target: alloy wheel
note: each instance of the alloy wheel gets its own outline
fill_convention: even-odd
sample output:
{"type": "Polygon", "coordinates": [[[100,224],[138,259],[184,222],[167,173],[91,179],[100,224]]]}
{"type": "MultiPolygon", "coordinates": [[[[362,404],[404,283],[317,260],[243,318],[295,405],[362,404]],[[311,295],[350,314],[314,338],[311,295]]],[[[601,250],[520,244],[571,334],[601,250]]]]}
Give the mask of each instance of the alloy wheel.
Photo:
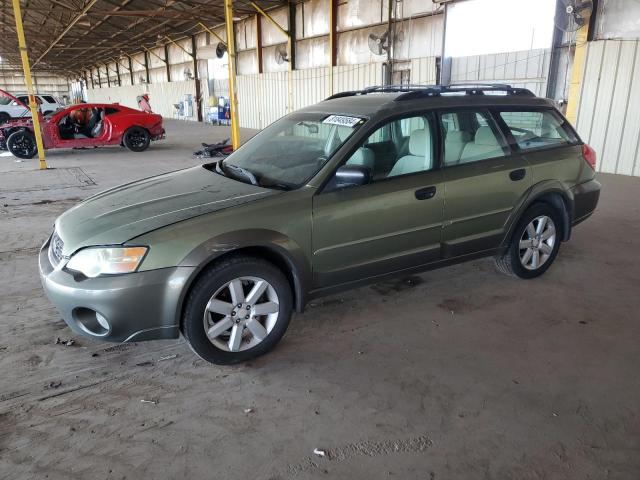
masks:
{"type": "Polygon", "coordinates": [[[141,148],[145,145],[146,141],[145,135],[143,133],[137,132],[133,132],[129,134],[129,137],[131,145],[135,148],[141,148]]]}
{"type": "Polygon", "coordinates": [[[275,326],[278,319],[279,309],[278,295],[272,285],[262,278],[254,277],[239,277],[228,282],[212,295],[206,306],[203,319],[205,332],[210,342],[222,350],[232,352],[243,351],[254,347],[263,341],[275,326]]]}
{"type": "Polygon", "coordinates": [[[528,270],[536,270],[546,263],[552,254],[556,239],[556,228],[554,222],[549,216],[542,215],[533,219],[526,227],[519,242],[519,255],[522,266],[528,270]]]}
{"type": "Polygon", "coordinates": [[[13,147],[15,151],[23,155],[29,155],[33,148],[33,143],[27,136],[23,136],[15,142],[13,147]]]}

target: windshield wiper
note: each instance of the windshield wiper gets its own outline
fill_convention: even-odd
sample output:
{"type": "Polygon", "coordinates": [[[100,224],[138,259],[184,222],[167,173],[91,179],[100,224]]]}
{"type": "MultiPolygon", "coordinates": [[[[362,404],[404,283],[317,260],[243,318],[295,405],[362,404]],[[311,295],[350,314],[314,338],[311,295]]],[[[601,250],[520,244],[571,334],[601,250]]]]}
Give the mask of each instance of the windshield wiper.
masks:
{"type": "Polygon", "coordinates": [[[225,167],[231,170],[235,173],[239,173],[240,174],[249,180],[252,185],[259,185],[258,181],[255,175],[250,171],[242,167],[221,162],[221,168],[224,170],[225,167]]]}

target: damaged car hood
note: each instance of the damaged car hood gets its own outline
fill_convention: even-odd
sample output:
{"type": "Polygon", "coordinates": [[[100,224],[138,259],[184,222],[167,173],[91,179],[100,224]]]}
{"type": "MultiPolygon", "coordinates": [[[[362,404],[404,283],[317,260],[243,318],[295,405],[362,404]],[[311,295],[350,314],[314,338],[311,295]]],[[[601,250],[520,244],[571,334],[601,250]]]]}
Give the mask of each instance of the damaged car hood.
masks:
{"type": "Polygon", "coordinates": [[[199,166],[145,179],[113,188],[89,198],[62,214],[56,221],[55,227],[57,233],[64,243],[63,255],[68,256],[78,249],[87,246],[120,244],[152,230],[200,215],[239,205],[283,192],[262,188],[225,177],[199,166]]]}

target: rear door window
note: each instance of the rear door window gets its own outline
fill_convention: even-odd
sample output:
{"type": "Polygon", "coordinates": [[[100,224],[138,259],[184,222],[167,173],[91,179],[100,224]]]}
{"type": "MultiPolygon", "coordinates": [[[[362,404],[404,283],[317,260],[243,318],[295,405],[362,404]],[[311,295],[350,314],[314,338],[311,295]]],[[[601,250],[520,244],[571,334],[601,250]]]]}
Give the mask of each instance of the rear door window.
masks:
{"type": "Polygon", "coordinates": [[[454,166],[508,155],[510,151],[497,125],[488,112],[468,109],[460,109],[462,110],[441,112],[440,118],[444,150],[444,166],[454,166]]]}
{"type": "Polygon", "coordinates": [[[518,146],[522,150],[528,150],[575,144],[576,139],[569,129],[564,125],[566,121],[560,116],[551,110],[538,111],[528,110],[520,110],[516,111],[503,111],[499,114],[509,129],[518,146]]]}
{"type": "Polygon", "coordinates": [[[51,103],[57,103],[55,99],[52,96],[48,95],[43,95],[42,97],[46,102],[51,103]]]}

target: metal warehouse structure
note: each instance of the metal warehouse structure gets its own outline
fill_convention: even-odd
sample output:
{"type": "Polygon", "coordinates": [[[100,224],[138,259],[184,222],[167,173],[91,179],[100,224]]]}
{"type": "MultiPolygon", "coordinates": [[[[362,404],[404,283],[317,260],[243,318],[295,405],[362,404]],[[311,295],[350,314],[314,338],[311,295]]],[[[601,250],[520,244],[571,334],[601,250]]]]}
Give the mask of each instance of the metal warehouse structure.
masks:
{"type": "MultiPolygon", "coordinates": [[[[593,2],[593,13],[586,25],[560,25],[568,1],[558,1],[556,27],[552,47],[453,57],[445,55],[446,9],[465,5],[465,0],[313,0],[297,1],[275,0],[143,0],[35,0],[23,3],[23,23],[37,90],[76,100],[115,102],[135,107],[138,94],[149,93],[154,109],[166,117],[176,116],[176,106],[188,97],[192,103],[179,117],[204,122],[220,98],[236,98],[240,126],[259,129],[291,111],[319,101],[335,92],[386,83],[432,84],[438,82],[503,82],[532,89],[536,94],[556,99],[584,138],[595,146],[600,156],[599,170],[640,176],[637,115],[633,114],[640,103],[638,83],[638,32],[630,18],[640,18],[640,4],[633,0],[601,0],[593,2]],[[233,23],[231,45],[225,20],[225,5],[233,23]],[[229,94],[229,74],[235,81],[236,97],[229,94]]],[[[0,25],[5,43],[0,54],[0,87],[13,91],[25,91],[12,13],[7,3],[0,13],[0,25]]]]}

